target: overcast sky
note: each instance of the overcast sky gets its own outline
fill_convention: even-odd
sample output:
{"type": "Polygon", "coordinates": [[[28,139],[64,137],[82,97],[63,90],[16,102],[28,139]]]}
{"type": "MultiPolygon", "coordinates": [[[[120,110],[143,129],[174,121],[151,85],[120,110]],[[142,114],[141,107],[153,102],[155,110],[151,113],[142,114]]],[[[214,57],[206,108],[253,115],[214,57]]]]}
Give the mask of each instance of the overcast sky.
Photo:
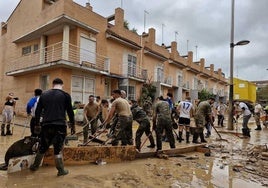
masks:
{"type": "MultiPolygon", "coordinates": [[[[148,33],[148,29],[152,27],[156,29],[156,41],[160,46],[163,42],[166,46],[170,45],[172,41],[178,41],[178,50],[181,55],[187,54],[187,49],[194,52],[194,61],[204,58],[206,62],[205,67],[211,64],[215,64],[215,71],[220,67],[228,78],[230,74],[230,44],[231,22],[231,0],[89,0],[73,0],[82,5],[89,1],[93,9],[93,11],[105,17],[114,14],[114,9],[120,7],[124,9],[125,17],[129,24],[130,29],[135,28],[140,35],[144,30],[148,33]]],[[[257,80],[268,80],[268,6],[268,0],[235,0],[234,43],[243,40],[249,40],[250,44],[243,46],[236,46],[234,49],[234,77],[250,81],[257,80]]],[[[6,21],[20,0],[0,0],[0,21],[6,21]]]]}

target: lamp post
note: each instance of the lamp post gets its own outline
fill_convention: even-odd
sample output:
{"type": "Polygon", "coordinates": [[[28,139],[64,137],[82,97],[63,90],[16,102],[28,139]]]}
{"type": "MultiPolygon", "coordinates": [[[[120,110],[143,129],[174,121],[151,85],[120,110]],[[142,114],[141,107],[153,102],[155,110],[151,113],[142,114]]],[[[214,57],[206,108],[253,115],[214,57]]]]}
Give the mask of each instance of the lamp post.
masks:
{"type": "Polygon", "coordinates": [[[233,96],[234,92],[233,83],[233,71],[234,47],[236,46],[249,44],[247,43],[251,42],[247,40],[243,40],[236,43],[234,43],[234,8],[235,0],[232,0],[232,4],[231,19],[231,33],[230,50],[230,72],[229,89],[229,105],[228,126],[228,130],[232,130],[234,129],[233,124],[233,96]]]}

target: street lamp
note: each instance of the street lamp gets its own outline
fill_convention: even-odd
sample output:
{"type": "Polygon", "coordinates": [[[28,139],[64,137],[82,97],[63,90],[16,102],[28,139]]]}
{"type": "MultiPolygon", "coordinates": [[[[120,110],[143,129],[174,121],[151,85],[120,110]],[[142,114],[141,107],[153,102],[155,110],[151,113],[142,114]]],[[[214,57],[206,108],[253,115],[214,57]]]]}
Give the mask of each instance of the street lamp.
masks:
{"type": "Polygon", "coordinates": [[[234,129],[233,124],[233,96],[234,92],[233,85],[233,60],[234,56],[233,51],[234,53],[234,47],[237,46],[242,45],[246,45],[251,41],[245,40],[243,40],[236,43],[234,43],[234,8],[235,0],[232,0],[232,4],[231,19],[231,33],[230,50],[230,71],[229,96],[229,108],[228,113],[229,111],[228,118],[228,130],[232,130],[234,129]]]}
{"type": "Polygon", "coordinates": [[[233,51],[235,46],[243,45],[247,45],[250,41],[246,40],[242,40],[234,44],[235,43],[230,43],[230,72],[229,95],[229,109],[228,126],[228,130],[232,130],[234,129],[233,126],[233,96],[234,92],[233,85],[233,55],[234,57],[233,51]]]}

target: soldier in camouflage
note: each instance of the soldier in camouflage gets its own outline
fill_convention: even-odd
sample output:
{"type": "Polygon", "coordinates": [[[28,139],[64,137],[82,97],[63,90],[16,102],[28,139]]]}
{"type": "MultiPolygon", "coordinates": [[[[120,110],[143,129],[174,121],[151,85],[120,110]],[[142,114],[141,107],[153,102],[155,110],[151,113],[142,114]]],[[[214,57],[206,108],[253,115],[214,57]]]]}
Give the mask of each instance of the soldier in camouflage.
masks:
{"type": "Polygon", "coordinates": [[[172,131],[172,126],[171,113],[168,102],[161,96],[161,97],[157,98],[159,99],[156,103],[154,107],[153,114],[153,129],[155,130],[156,134],[157,151],[162,150],[162,134],[164,130],[165,130],[170,146],[170,148],[175,148],[175,140],[172,131]]]}
{"type": "Polygon", "coordinates": [[[212,111],[211,106],[215,101],[215,99],[211,97],[209,100],[200,102],[196,110],[195,117],[194,115],[195,123],[196,126],[195,129],[193,136],[193,143],[200,143],[197,141],[200,135],[201,142],[208,142],[204,139],[204,135],[203,133],[204,127],[206,123],[206,120],[210,122],[212,127],[213,125],[214,127],[212,117],[212,111]]]}
{"type": "Polygon", "coordinates": [[[153,139],[152,133],[150,130],[150,121],[145,111],[139,106],[138,105],[137,101],[133,100],[130,101],[132,116],[133,116],[133,120],[137,121],[139,124],[139,126],[136,132],[135,142],[137,150],[140,151],[141,147],[141,138],[144,132],[149,139],[150,143],[150,145],[146,147],[150,148],[154,148],[155,146],[154,137],[153,139]]]}

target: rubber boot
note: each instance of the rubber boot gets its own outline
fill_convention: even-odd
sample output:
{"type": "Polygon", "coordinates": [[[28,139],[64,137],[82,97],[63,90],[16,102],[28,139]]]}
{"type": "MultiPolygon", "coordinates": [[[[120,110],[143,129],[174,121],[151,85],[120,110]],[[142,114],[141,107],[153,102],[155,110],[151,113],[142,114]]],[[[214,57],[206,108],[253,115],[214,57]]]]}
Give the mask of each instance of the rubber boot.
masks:
{"type": "Polygon", "coordinates": [[[254,130],[262,130],[261,125],[257,125],[257,128],[254,130]]]}
{"type": "Polygon", "coordinates": [[[5,131],[5,124],[2,124],[1,127],[1,136],[6,136],[5,131]]]}
{"type": "Polygon", "coordinates": [[[40,154],[39,151],[36,155],[34,163],[30,166],[30,170],[33,171],[39,170],[38,169],[44,156],[44,154],[40,154]]]}
{"type": "Polygon", "coordinates": [[[193,141],[191,142],[198,144],[199,144],[201,143],[197,141],[198,137],[198,133],[194,133],[193,136],[193,141]]]}
{"type": "Polygon", "coordinates": [[[66,175],[69,173],[68,170],[65,170],[64,167],[62,156],[60,153],[59,155],[55,155],[55,164],[58,171],[57,176],[61,176],[66,175]]]}
{"type": "Polygon", "coordinates": [[[247,128],[242,128],[242,132],[243,136],[247,136],[247,133],[245,132],[247,132],[246,129],[247,128]]]}
{"type": "Polygon", "coordinates": [[[186,143],[191,143],[189,142],[190,132],[186,132],[186,143]]]}
{"type": "Polygon", "coordinates": [[[12,135],[12,134],[10,130],[10,124],[7,124],[7,125],[6,129],[7,127],[6,135],[12,135]]]}
{"type": "Polygon", "coordinates": [[[250,137],[250,129],[246,129],[246,136],[250,137]]]}
{"type": "Polygon", "coordinates": [[[201,143],[207,143],[207,142],[204,138],[204,134],[203,133],[199,133],[200,139],[201,139],[201,143]]]}
{"type": "Polygon", "coordinates": [[[179,135],[178,138],[180,144],[182,140],[182,131],[179,131],[179,135]]]}
{"type": "Polygon", "coordinates": [[[154,138],[153,137],[151,133],[148,137],[149,137],[150,145],[146,147],[150,148],[154,148],[155,146],[154,138]]]}

